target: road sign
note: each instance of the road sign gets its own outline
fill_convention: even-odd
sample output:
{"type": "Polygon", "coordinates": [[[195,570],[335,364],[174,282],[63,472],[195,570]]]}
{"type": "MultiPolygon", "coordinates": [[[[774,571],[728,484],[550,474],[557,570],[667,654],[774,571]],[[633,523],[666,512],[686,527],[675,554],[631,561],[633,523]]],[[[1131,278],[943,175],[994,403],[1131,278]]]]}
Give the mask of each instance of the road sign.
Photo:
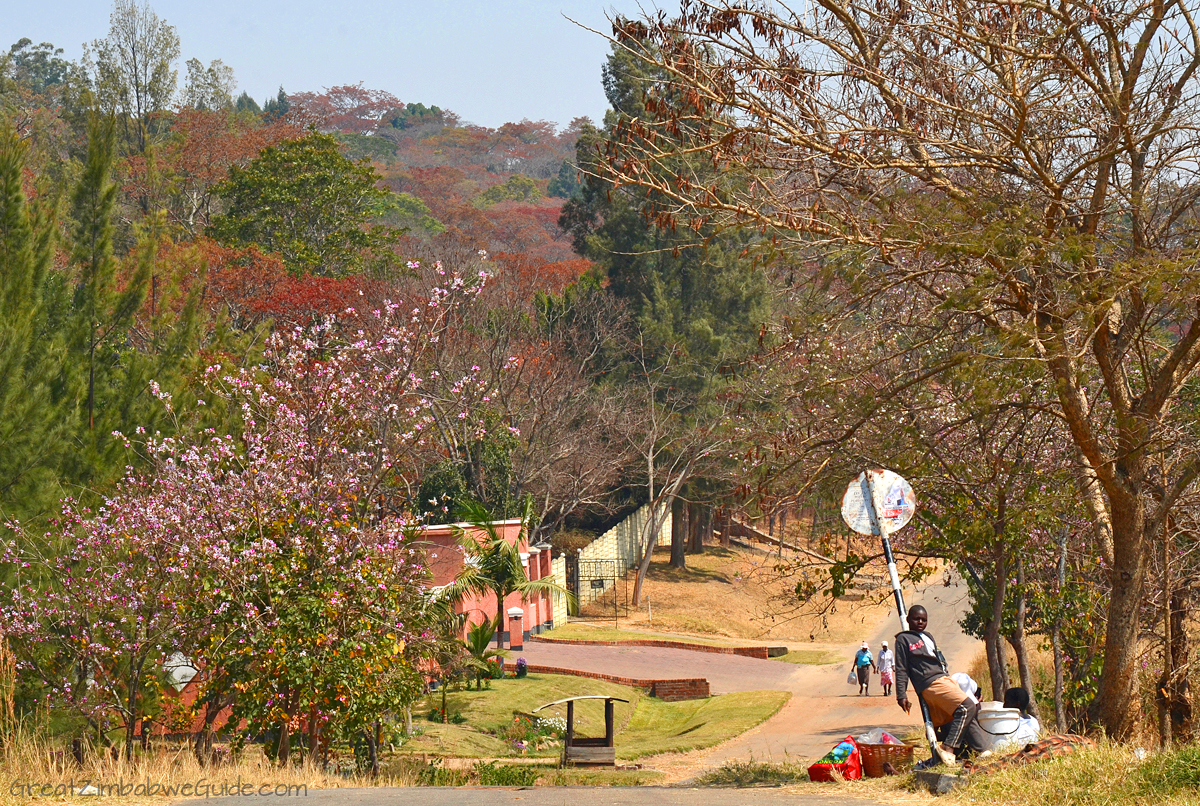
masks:
{"type": "Polygon", "coordinates": [[[874,490],[878,511],[889,534],[905,526],[913,517],[916,507],[915,495],[909,483],[902,477],[890,470],[867,470],[848,485],[842,500],[842,516],[847,525],[856,532],[866,535],[876,534],[877,530],[872,522],[872,512],[866,501],[868,483],[865,474],[871,473],[870,486],[874,490]]]}

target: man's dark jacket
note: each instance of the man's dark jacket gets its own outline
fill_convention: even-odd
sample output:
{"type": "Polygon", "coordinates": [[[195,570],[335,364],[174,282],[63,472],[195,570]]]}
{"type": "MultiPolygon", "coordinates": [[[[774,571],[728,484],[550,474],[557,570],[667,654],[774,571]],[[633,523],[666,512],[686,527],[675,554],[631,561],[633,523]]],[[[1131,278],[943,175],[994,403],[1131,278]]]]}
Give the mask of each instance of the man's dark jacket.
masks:
{"type": "Polygon", "coordinates": [[[930,652],[920,633],[909,630],[895,635],[895,693],[898,701],[906,700],[907,688],[910,679],[917,694],[922,693],[934,679],[945,676],[947,672],[939,655],[930,652]]]}

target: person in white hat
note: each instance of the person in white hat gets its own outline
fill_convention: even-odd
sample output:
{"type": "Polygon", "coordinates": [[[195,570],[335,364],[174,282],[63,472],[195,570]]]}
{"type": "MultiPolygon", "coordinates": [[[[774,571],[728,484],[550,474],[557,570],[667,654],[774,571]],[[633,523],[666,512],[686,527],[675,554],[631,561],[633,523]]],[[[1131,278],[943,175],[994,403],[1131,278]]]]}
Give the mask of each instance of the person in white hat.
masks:
{"type": "Polygon", "coordinates": [[[879,653],[877,662],[879,674],[884,696],[891,695],[891,689],[894,683],[895,665],[895,657],[893,652],[889,647],[887,641],[882,641],[882,647],[879,653]]]}
{"type": "Polygon", "coordinates": [[[863,641],[854,659],[854,670],[856,671],[859,684],[859,694],[869,696],[869,687],[870,675],[872,671],[877,671],[876,666],[867,641],[863,641]]]}

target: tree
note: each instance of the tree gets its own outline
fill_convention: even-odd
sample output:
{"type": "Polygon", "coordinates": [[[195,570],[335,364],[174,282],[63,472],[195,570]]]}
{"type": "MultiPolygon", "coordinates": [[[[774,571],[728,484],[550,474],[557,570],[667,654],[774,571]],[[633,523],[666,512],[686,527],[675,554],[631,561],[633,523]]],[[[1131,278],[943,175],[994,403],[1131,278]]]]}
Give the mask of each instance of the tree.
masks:
{"type": "Polygon", "coordinates": [[[153,116],[168,110],[176,92],[177,74],[174,64],[180,54],[180,43],[175,28],[159,18],[146,1],[139,5],[136,0],[114,0],[109,33],[105,39],[95,40],[85,50],[83,63],[91,79],[91,87],[103,114],[118,116],[127,142],[138,153],[145,154],[153,116]]]}
{"type": "Polygon", "coordinates": [[[186,61],[187,75],[183,98],[184,105],[197,110],[226,110],[234,105],[233,93],[236,88],[236,82],[233,69],[225,64],[219,59],[213,60],[206,69],[201,60],[193,58],[186,61]]]}
{"type": "Polygon", "coordinates": [[[573,595],[556,583],[545,579],[529,580],[523,566],[518,547],[527,533],[532,515],[532,507],[527,503],[521,519],[521,533],[513,543],[498,533],[490,513],[476,503],[463,507],[470,529],[460,528],[460,538],[467,560],[454,581],[443,594],[453,600],[467,592],[490,593],[496,597],[497,611],[496,624],[498,648],[502,644],[507,618],[504,601],[512,594],[519,593],[523,599],[531,594],[562,594],[573,600],[573,595]]]}
{"type": "MultiPolygon", "coordinates": [[[[113,253],[113,218],[117,189],[111,178],[114,144],[113,119],[95,117],[89,128],[88,154],[84,172],[72,198],[72,214],[75,224],[71,261],[77,272],[69,348],[82,363],[83,415],[82,451],[76,473],[79,480],[94,478],[112,467],[100,457],[112,443],[110,433],[120,427],[128,429],[132,424],[121,418],[122,410],[141,389],[137,389],[136,372],[130,372],[132,355],[122,355],[126,336],[147,295],[152,258],[138,261],[134,274],[125,280],[123,289],[118,277],[119,263],[113,253]]],[[[67,377],[67,385],[80,381],[67,377]]]]}
{"type": "Polygon", "coordinates": [[[35,95],[42,95],[65,82],[70,71],[70,63],[60,57],[64,50],[46,42],[35,46],[29,38],[22,38],[10,47],[8,54],[7,71],[14,81],[22,85],[35,95]]]}
{"type": "Polygon", "coordinates": [[[1133,731],[1139,615],[1148,568],[1169,515],[1200,470],[1180,396],[1200,363],[1200,321],[1192,239],[1197,199],[1193,169],[1200,151],[1195,104],[1200,47],[1187,4],[1114,5],[981,2],[951,9],[929,3],[887,3],[876,8],[823,0],[801,15],[769,1],[746,6],[720,1],[687,5],[677,17],[615,23],[617,46],[670,75],[669,90],[652,94],[647,117],[623,122],[620,152],[604,164],[613,180],[653,190],[663,201],[662,214],[714,226],[746,223],[799,246],[826,245],[853,300],[897,284],[926,300],[949,332],[952,320],[970,322],[978,335],[974,355],[1036,362],[1074,445],[1078,487],[1092,519],[1109,593],[1103,671],[1090,714],[1115,738],[1133,731]],[[678,126],[695,133],[688,154],[722,172],[706,177],[671,167],[679,155],[678,126]]]}
{"type": "Polygon", "coordinates": [[[26,148],[18,139],[14,130],[0,132],[0,266],[5,267],[0,281],[0,517],[23,520],[50,510],[57,483],[57,468],[73,431],[75,410],[69,401],[56,400],[52,384],[61,371],[64,354],[63,332],[53,325],[47,292],[54,243],[51,223],[42,209],[30,209],[21,185],[26,148]]]}
{"type": "Polygon", "coordinates": [[[267,148],[245,167],[232,166],[228,179],[215,190],[225,200],[227,211],[214,219],[208,233],[227,246],[256,246],[281,255],[290,272],[338,276],[392,263],[396,232],[372,223],[396,205],[391,191],[378,186],[379,177],[367,162],[354,163],[343,155],[334,136],[313,133],[299,139],[288,140],[267,148]]]}

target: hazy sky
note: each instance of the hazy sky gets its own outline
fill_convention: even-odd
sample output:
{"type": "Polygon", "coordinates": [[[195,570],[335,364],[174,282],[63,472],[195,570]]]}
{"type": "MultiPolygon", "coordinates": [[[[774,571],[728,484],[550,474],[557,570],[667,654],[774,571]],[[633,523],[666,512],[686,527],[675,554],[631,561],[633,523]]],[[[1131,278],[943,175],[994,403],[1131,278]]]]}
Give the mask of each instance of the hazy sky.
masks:
{"type": "MultiPolygon", "coordinates": [[[[599,121],[607,105],[600,84],[600,69],[609,48],[606,40],[569,22],[568,16],[596,30],[610,31],[606,18],[612,0],[442,0],[436,2],[353,0],[189,0],[150,0],[155,13],[176,27],[181,40],[182,62],[194,56],[206,63],[218,57],[235,70],[239,86],[261,102],[281,85],[290,92],[363,82],[366,87],[389,90],[403,101],[438,105],[455,111],[466,121],[491,126],[524,118],[552,120],[562,125],[583,114],[599,121]]],[[[111,5],[103,0],[45,0],[32,3],[9,3],[0,17],[0,44],[5,49],[22,37],[62,47],[68,59],[78,59],[83,42],[106,36],[111,5]]],[[[637,5],[631,0],[617,0],[617,9],[636,14],[637,5]]]]}

